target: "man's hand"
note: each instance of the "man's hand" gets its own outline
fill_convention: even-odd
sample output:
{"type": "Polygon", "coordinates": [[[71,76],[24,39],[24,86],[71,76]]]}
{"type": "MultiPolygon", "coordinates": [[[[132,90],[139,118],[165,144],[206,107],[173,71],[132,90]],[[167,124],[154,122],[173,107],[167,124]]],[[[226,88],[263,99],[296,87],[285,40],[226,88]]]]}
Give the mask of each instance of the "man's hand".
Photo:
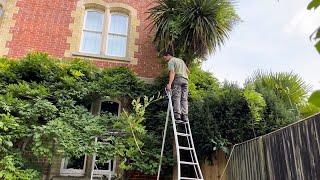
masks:
{"type": "Polygon", "coordinates": [[[172,87],[172,84],[174,80],[175,75],[175,71],[174,70],[170,70],[169,73],[169,81],[166,87],[167,90],[170,91],[171,91],[172,87]]]}
{"type": "Polygon", "coordinates": [[[171,87],[172,85],[171,84],[167,84],[166,89],[169,91],[171,91],[172,88],[171,87]]]}

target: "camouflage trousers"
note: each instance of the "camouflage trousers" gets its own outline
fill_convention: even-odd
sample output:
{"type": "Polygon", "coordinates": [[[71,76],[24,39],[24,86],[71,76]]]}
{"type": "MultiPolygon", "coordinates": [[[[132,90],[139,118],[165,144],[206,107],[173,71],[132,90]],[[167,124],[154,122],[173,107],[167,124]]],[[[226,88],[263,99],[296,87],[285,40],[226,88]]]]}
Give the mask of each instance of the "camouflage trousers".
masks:
{"type": "Polygon", "coordinates": [[[175,117],[175,119],[181,119],[187,121],[188,119],[188,79],[181,77],[178,76],[177,78],[176,76],[173,82],[173,88],[172,95],[173,109],[175,117]]]}

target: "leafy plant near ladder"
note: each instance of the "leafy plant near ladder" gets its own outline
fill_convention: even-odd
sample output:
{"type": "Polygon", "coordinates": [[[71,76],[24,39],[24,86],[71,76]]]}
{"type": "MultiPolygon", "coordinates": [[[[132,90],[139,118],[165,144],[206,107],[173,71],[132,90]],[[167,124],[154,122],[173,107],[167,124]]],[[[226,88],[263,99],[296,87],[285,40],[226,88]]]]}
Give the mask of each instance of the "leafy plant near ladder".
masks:
{"type": "Polygon", "coordinates": [[[39,174],[37,171],[30,169],[25,169],[19,168],[19,164],[21,163],[21,160],[11,155],[12,156],[6,156],[2,159],[0,161],[0,178],[6,180],[23,180],[40,179],[39,174]]]}
{"type": "Polygon", "coordinates": [[[310,96],[308,100],[308,106],[305,107],[304,112],[306,117],[309,116],[313,115],[320,112],[320,90],[316,90],[318,91],[314,91],[310,96]]]}
{"type": "Polygon", "coordinates": [[[46,157],[50,163],[56,154],[71,157],[79,157],[85,154],[99,153],[100,161],[120,156],[120,167],[124,169],[133,169],[142,171],[146,173],[155,173],[158,160],[156,153],[160,149],[155,146],[156,141],[152,141],[153,137],[152,133],[147,133],[144,127],[145,120],[144,116],[147,106],[155,100],[145,97],[139,101],[139,96],[143,96],[146,91],[145,86],[129,69],[121,67],[102,70],[97,68],[86,61],[78,59],[71,61],[61,61],[50,57],[46,54],[34,52],[17,61],[13,61],[5,58],[0,58],[0,162],[0,178],[9,180],[15,170],[18,179],[24,179],[23,175],[27,177],[36,177],[36,171],[26,163],[14,163],[16,158],[30,152],[37,158],[46,157]],[[98,102],[103,99],[118,99],[125,104],[134,99],[131,109],[117,117],[110,115],[93,116],[89,111],[91,103],[98,102]],[[94,143],[94,138],[102,135],[110,144],[94,143]],[[120,132],[124,136],[112,136],[107,134],[111,129],[120,132]],[[144,146],[144,142],[148,142],[148,146],[144,146]]]}
{"type": "Polygon", "coordinates": [[[234,26],[240,19],[238,15],[237,15],[233,6],[233,2],[229,0],[158,0],[155,6],[149,9],[150,16],[149,17],[152,22],[152,26],[155,31],[154,42],[157,48],[160,53],[167,50],[173,51],[175,56],[181,56],[186,62],[188,66],[197,59],[201,60],[210,53],[215,52],[217,48],[221,47],[225,42],[234,26]]]}
{"type": "MultiPolygon", "coordinates": [[[[309,87],[299,76],[293,73],[268,73],[262,72],[254,74],[242,88],[233,83],[227,82],[220,83],[212,74],[204,71],[197,65],[192,65],[189,82],[189,115],[193,136],[199,159],[202,161],[211,159],[216,150],[222,150],[226,152],[230,149],[232,144],[236,144],[267,133],[289,124],[298,120],[306,115],[303,108],[305,104],[309,104],[307,101],[307,94],[309,87]],[[286,86],[290,89],[288,92],[286,86]]],[[[146,128],[150,131],[154,132],[161,142],[163,127],[166,115],[167,103],[164,99],[151,105],[148,109],[146,117],[146,128]]],[[[163,76],[159,77],[152,89],[153,94],[166,85],[167,76],[164,73],[163,76]]],[[[165,160],[167,165],[172,165],[170,155],[172,154],[171,141],[167,141],[168,143],[165,157],[170,157],[165,160]]]]}
{"type": "Polygon", "coordinates": [[[310,111],[311,107],[307,100],[307,95],[310,90],[310,86],[302,80],[303,79],[296,74],[292,73],[282,73],[284,72],[277,73],[265,72],[261,71],[257,71],[252,77],[247,80],[246,86],[253,84],[256,92],[261,93],[266,103],[266,105],[263,111],[263,117],[255,127],[259,134],[264,134],[274,130],[286,124],[289,124],[307,116],[314,114],[314,111],[310,111]]]}
{"type": "Polygon", "coordinates": [[[318,91],[313,92],[309,98],[309,100],[307,100],[315,106],[318,107],[320,107],[320,90],[316,90],[318,91]]]}
{"type": "MultiPolygon", "coordinates": [[[[318,52],[320,53],[320,27],[318,27],[318,28],[313,34],[312,36],[311,34],[311,38],[313,38],[316,42],[315,46],[318,52]]],[[[320,5],[320,0],[312,0],[309,4],[307,8],[309,9],[307,10],[317,9],[320,5]]]]}
{"type": "Polygon", "coordinates": [[[256,123],[257,123],[262,120],[263,116],[263,111],[266,105],[266,103],[263,97],[263,95],[255,91],[255,88],[253,84],[248,84],[245,88],[243,93],[246,100],[250,109],[251,116],[253,117],[252,120],[253,120],[252,124],[252,128],[255,138],[256,136],[255,127],[256,123]]]}

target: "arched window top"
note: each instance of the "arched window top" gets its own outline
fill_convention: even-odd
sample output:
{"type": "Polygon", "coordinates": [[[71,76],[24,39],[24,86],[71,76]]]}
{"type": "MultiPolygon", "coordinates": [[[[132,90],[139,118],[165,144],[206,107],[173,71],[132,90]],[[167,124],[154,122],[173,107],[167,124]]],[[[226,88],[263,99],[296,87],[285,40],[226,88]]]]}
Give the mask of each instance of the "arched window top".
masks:
{"type": "Polygon", "coordinates": [[[110,8],[110,12],[113,13],[121,14],[125,16],[129,16],[132,12],[132,9],[129,7],[125,7],[111,6],[110,8]]]}
{"type": "Polygon", "coordinates": [[[93,0],[95,1],[90,0],[90,2],[86,1],[83,4],[86,10],[87,9],[95,9],[103,11],[105,11],[107,10],[111,12],[121,12],[121,13],[129,15],[133,13],[135,14],[137,13],[135,9],[127,4],[121,3],[109,3],[102,0],[93,0]]]}
{"type": "Polygon", "coordinates": [[[111,11],[111,16],[117,16],[121,18],[128,19],[129,17],[128,13],[127,13],[120,11],[111,11]]]}
{"type": "Polygon", "coordinates": [[[104,12],[105,10],[106,12],[107,7],[103,4],[91,3],[87,3],[85,4],[84,5],[85,9],[88,10],[93,9],[104,12]]]}

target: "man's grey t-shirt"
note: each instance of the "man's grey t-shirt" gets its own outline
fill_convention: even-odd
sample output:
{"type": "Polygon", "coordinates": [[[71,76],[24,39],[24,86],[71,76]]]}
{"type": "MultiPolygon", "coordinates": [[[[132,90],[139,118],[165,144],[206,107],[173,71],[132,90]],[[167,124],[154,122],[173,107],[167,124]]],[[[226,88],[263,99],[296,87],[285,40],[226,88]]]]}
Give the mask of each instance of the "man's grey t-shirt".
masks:
{"type": "Polygon", "coordinates": [[[187,79],[188,79],[188,72],[187,67],[184,61],[183,60],[178,58],[173,57],[169,60],[168,65],[168,70],[170,71],[174,70],[177,77],[178,76],[183,77],[187,79]]]}

